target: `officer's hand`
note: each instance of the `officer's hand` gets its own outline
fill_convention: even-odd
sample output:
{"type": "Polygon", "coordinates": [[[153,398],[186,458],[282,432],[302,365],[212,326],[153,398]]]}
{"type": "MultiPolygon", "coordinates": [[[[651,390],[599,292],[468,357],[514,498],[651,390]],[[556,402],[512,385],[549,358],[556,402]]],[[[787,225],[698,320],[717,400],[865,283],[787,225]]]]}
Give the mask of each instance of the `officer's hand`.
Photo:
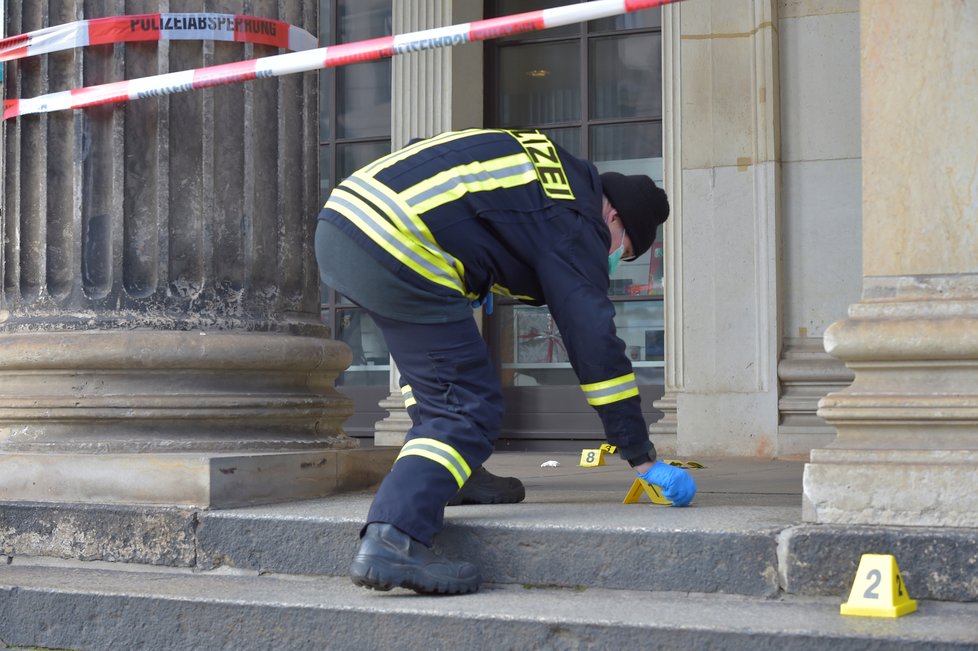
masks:
{"type": "Polygon", "coordinates": [[[695,482],[690,474],[684,469],[657,461],[643,474],[638,474],[642,479],[661,488],[663,496],[671,501],[673,506],[687,506],[692,501],[697,489],[695,482]]]}

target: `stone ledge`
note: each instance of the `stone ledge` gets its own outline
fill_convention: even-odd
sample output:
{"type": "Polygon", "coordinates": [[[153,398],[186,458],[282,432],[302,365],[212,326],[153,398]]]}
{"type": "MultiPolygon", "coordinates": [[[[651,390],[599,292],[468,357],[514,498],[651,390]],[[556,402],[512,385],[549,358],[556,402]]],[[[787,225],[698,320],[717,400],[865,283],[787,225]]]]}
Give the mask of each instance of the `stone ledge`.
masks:
{"type": "Polygon", "coordinates": [[[396,449],[373,448],[341,450],[330,449],[272,453],[208,454],[177,454],[155,453],[127,454],[56,454],[0,453],[0,493],[5,500],[49,503],[122,504],[185,508],[223,508],[316,498],[353,490],[361,490],[376,484],[386,475],[397,453],[396,449]]]}
{"type": "Polygon", "coordinates": [[[781,585],[786,592],[795,594],[846,596],[850,590],[862,553],[886,553],[895,557],[909,593],[913,598],[965,602],[978,601],[978,529],[951,528],[804,525],[788,529],[782,533],[780,548],[781,585]]]}
{"type": "Polygon", "coordinates": [[[564,590],[536,585],[486,585],[476,594],[450,598],[421,596],[399,589],[383,595],[355,587],[346,577],[302,579],[272,576],[222,576],[205,573],[129,572],[36,567],[14,567],[0,574],[0,642],[28,647],[106,649],[413,649],[723,649],[727,651],[851,651],[882,648],[888,651],[975,649],[975,604],[921,602],[918,613],[898,620],[839,617],[838,598],[790,597],[760,599],[737,596],[602,590],[564,590]]]}

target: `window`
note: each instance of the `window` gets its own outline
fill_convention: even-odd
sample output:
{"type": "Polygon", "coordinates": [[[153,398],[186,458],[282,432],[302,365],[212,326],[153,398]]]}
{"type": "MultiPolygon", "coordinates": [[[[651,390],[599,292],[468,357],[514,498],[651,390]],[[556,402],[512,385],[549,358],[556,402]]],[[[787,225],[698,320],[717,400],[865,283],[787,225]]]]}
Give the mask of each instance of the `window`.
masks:
{"type": "MultiPolygon", "coordinates": [[[[320,183],[323,204],[337,182],[369,162],[390,152],[391,142],[391,61],[386,59],[323,70],[320,74],[320,183]]],[[[389,382],[389,353],[378,330],[365,312],[328,287],[321,287],[322,317],[335,338],[350,344],[354,357],[351,367],[339,377],[337,384],[349,386],[387,386],[389,382]]],[[[325,45],[352,42],[389,35],[392,31],[392,0],[320,0],[320,43],[325,45]]]]}
{"type": "MultiPolygon", "coordinates": [[[[662,185],[661,13],[655,9],[487,42],[487,118],[489,126],[539,129],[575,155],[592,160],[601,172],[644,173],[662,185]]],[[[610,296],[616,304],[616,324],[641,384],[663,384],[662,230],[650,250],[635,261],[623,263],[611,279],[610,296]]],[[[501,299],[488,327],[498,357],[504,386],[577,385],[577,379],[570,367],[560,337],[546,308],[532,308],[501,299]]],[[[498,16],[563,5],[568,0],[488,0],[487,16],[498,16]]]]}

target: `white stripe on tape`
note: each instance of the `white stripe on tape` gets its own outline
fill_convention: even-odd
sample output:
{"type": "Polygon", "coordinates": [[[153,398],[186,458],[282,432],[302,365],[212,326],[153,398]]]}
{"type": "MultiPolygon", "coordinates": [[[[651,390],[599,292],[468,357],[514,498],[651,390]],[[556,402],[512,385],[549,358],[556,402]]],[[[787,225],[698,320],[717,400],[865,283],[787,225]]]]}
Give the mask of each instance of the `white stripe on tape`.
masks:
{"type": "MultiPolygon", "coordinates": [[[[113,83],[27,99],[5,101],[3,120],[22,115],[121,102],[142,97],[169,94],[199,88],[235,83],[256,78],[278,76],[390,57],[400,53],[447,47],[462,43],[493,38],[603,18],[674,3],[682,0],[597,0],[593,1],[410,33],[283,54],[234,63],[113,83]]],[[[4,42],[23,47],[23,37],[14,37],[0,42],[0,57],[4,42]]]]}

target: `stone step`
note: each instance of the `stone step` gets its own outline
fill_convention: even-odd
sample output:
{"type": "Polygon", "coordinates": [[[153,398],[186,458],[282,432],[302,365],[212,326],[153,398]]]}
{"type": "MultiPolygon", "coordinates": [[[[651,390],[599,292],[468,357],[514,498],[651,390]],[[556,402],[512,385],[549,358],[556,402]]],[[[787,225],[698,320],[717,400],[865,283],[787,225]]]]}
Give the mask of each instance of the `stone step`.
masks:
{"type": "MultiPolygon", "coordinates": [[[[691,524],[691,511],[646,505],[525,503],[516,505],[469,506],[448,508],[445,529],[435,539],[435,549],[450,557],[463,558],[479,565],[488,582],[618,589],[732,593],[767,597],[779,592],[777,540],[793,510],[762,507],[727,510],[700,510],[691,524]]],[[[368,502],[354,495],[326,501],[201,513],[197,528],[197,564],[204,569],[227,567],[273,573],[345,576],[356,547],[368,502]]]]}
{"type": "MultiPolygon", "coordinates": [[[[914,598],[965,602],[978,600],[974,551],[978,546],[978,531],[971,529],[805,525],[797,523],[798,507],[773,505],[747,506],[706,498],[694,508],[683,509],[593,501],[572,494],[566,501],[530,502],[514,505],[452,507],[448,509],[445,529],[436,539],[436,548],[446,555],[478,562],[487,582],[612,589],[737,594],[768,597],[783,593],[844,598],[850,589],[862,553],[895,554],[906,585],[914,598]]],[[[219,511],[188,511],[146,508],[0,504],[0,558],[43,557],[207,570],[220,568],[279,574],[346,576],[371,495],[364,492],[311,501],[219,511]]]]}
{"type": "Polygon", "coordinates": [[[144,649],[359,649],[521,649],[643,648],[837,651],[875,649],[978,649],[978,604],[920,601],[918,611],[898,619],[842,617],[837,598],[783,596],[773,599],[729,595],[597,589],[560,589],[509,584],[488,584],[477,594],[452,597],[428,597],[397,589],[384,594],[354,587],[347,578],[253,575],[171,570],[129,571],[13,564],[0,569],[0,647],[121,650],[144,649]]]}

